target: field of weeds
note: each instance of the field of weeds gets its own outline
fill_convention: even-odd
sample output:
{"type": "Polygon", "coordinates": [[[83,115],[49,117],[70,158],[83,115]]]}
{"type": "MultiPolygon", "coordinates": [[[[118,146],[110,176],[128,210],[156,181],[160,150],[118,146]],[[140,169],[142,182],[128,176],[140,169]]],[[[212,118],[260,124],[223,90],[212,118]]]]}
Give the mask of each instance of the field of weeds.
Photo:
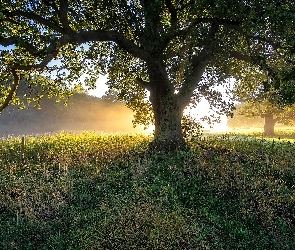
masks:
{"type": "Polygon", "coordinates": [[[163,154],[147,150],[151,138],[141,135],[97,135],[93,133],[71,134],[62,133],[55,135],[26,138],[23,148],[21,138],[3,139],[0,143],[0,249],[242,249],[295,249],[295,144],[290,141],[258,139],[253,137],[230,135],[208,136],[189,141],[192,149],[188,152],[182,152],[163,154]]]}

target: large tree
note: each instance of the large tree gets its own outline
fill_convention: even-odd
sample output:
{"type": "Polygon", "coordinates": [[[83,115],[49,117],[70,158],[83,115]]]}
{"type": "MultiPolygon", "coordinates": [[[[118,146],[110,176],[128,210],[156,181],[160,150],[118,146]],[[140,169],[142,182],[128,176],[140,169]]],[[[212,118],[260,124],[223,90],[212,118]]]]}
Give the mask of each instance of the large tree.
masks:
{"type": "Polygon", "coordinates": [[[118,91],[119,97],[136,112],[135,120],[144,123],[152,120],[155,124],[155,139],[152,145],[166,149],[174,149],[185,145],[181,129],[181,118],[185,107],[192,103],[197,103],[203,95],[208,99],[210,104],[223,112],[228,111],[220,93],[214,87],[226,82],[229,77],[233,76],[241,81],[254,71],[266,75],[272,84],[281,70],[288,71],[293,62],[295,25],[294,21],[295,7],[294,1],[252,0],[237,1],[217,0],[99,0],[95,1],[77,0],[44,0],[36,1],[30,0],[14,1],[2,0],[0,4],[0,45],[7,47],[0,54],[1,109],[5,108],[14,97],[20,78],[24,77],[36,81],[40,75],[52,77],[48,82],[39,83],[45,86],[59,85],[55,89],[66,89],[70,87],[69,83],[80,83],[82,73],[87,76],[82,79],[92,88],[99,74],[108,74],[110,88],[118,91]],[[147,91],[150,93],[148,102],[147,91]]]}

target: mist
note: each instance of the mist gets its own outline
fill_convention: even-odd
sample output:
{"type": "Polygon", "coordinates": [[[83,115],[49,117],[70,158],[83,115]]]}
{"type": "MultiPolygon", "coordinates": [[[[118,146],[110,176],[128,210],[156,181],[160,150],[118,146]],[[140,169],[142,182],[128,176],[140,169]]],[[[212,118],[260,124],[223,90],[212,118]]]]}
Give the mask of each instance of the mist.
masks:
{"type": "Polygon", "coordinates": [[[62,102],[56,103],[54,99],[50,99],[46,98],[41,101],[41,109],[37,109],[30,106],[24,110],[20,110],[19,107],[11,106],[4,110],[0,116],[0,136],[21,135],[30,135],[59,132],[62,131],[71,132],[92,131],[99,133],[113,133],[117,132],[124,133],[144,133],[143,126],[138,126],[134,129],[132,121],[133,117],[133,112],[121,103],[117,102],[113,102],[84,94],[77,94],[68,99],[68,105],[64,106],[62,102]]]}

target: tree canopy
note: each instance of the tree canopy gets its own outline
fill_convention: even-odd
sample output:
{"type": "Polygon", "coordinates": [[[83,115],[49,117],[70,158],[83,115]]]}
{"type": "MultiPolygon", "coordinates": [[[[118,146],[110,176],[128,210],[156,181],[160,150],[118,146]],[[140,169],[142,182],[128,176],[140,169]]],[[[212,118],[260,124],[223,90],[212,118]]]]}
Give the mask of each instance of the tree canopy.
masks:
{"type": "Polygon", "coordinates": [[[11,1],[5,0],[0,2],[0,45],[4,46],[0,53],[1,109],[5,108],[14,97],[20,78],[26,78],[35,81],[42,75],[43,79],[39,84],[52,88],[53,93],[59,94],[72,87],[72,83],[81,84],[82,75],[87,76],[82,79],[88,86],[93,87],[99,74],[108,74],[110,88],[117,91],[120,99],[136,112],[135,120],[142,123],[153,121],[155,125],[155,140],[172,148],[183,143],[180,122],[184,108],[191,103],[197,104],[202,96],[206,97],[212,107],[216,107],[220,112],[228,112],[232,106],[222,99],[222,94],[216,90],[216,86],[227,84],[230,77],[235,78],[243,91],[249,91],[257,83],[265,82],[275,87],[282,75],[288,75],[294,65],[295,39],[295,1],[246,0],[242,1],[212,0],[105,0],[101,1],[69,0],[11,1]]]}
{"type": "Polygon", "coordinates": [[[249,115],[243,112],[245,109],[245,111],[248,110],[243,108],[246,106],[245,103],[240,103],[235,105],[235,110],[233,111],[233,115],[227,119],[227,126],[231,128],[232,129],[238,129],[242,128],[243,129],[247,129],[251,127],[263,127],[263,118],[260,117],[260,114],[255,114],[253,117],[251,112],[251,115],[249,115]]]}

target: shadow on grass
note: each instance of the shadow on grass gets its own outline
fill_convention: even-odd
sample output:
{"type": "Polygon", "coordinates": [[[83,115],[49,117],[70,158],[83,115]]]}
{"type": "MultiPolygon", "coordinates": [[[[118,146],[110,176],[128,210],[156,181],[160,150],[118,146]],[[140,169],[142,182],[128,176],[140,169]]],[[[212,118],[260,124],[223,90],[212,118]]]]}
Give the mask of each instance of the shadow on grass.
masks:
{"type": "Polygon", "coordinates": [[[121,150],[102,159],[93,160],[95,156],[93,153],[79,161],[77,155],[67,168],[57,163],[34,162],[31,166],[29,161],[24,169],[16,169],[1,175],[0,193],[1,197],[0,234],[0,249],[291,249],[295,249],[294,220],[294,200],[288,200],[293,187],[275,181],[280,179],[274,176],[269,180],[269,171],[258,162],[251,162],[235,152],[218,148],[196,148],[190,151],[162,154],[145,151],[147,145],[145,142],[125,152],[121,150]],[[256,166],[249,168],[251,164],[256,166]]]}

